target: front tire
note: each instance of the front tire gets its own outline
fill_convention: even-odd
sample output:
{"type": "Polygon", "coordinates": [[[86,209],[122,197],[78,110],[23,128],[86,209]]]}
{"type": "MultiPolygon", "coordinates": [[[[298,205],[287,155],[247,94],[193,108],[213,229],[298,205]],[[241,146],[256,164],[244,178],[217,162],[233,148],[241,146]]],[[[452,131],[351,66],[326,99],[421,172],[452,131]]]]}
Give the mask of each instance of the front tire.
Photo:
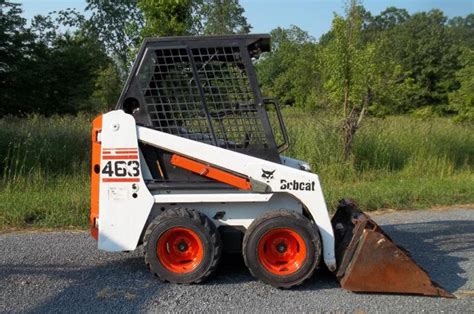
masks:
{"type": "Polygon", "coordinates": [[[144,246],[145,262],[152,273],[159,277],[162,281],[166,281],[174,283],[198,283],[204,281],[216,268],[220,258],[222,249],[221,239],[213,222],[206,216],[194,210],[182,208],[169,209],[157,217],[150,223],[144,236],[144,246]]]}
{"type": "Polygon", "coordinates": [[[243,254],[245,263],[253,276],[266,283],[279,288],[288,288],[300,284],[305,280],[311,277],[320,260],[321,252],[321,242],[317,227],[301,214],[285,210],[280,210],[267,213],[252,222],[245,234],[243,242],[243,254]]]}

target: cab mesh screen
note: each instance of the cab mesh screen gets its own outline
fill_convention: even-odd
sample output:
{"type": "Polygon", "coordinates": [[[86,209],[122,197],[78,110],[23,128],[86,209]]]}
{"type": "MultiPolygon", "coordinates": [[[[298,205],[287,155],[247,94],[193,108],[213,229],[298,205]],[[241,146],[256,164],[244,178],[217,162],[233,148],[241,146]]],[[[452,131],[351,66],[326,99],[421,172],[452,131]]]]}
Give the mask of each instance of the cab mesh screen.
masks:
{"type": "Polygon", "coordinates": [[[145,61],[138,74],[139,80],[153,127],[161,131],[226,148],[244,148],[250,146],[266,146],[266,137],[262,127],[262,123],[248,79],[245,67],[241,60],[239,47],[197,48],[188,50],[184,48],[162,48],[154,50],[145,61]]]}

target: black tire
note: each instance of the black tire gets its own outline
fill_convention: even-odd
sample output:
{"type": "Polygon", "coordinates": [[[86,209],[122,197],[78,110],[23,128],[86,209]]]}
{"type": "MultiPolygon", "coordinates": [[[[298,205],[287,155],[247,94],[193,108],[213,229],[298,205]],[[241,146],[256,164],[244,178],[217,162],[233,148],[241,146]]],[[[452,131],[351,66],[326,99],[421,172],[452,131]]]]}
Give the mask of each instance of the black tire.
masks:
{"type": "MultiPolygon", "coordinates": [[[[243,241],[243,246],[242,251],[245,263],[254,277],[266,283],[278,288],[289,288],[300,284],[312,275],[321,258],[321,242],[318,230],[316,225],[302,215],[292,211],[284,210],[278,210],[264,214],[253,221],[246,232],[243,241]],[[298,253],[300,257],[304,256],[304,260],[297,266],[289,266],[295,268],[294,272],[288,273],[276,273],[279,271],[270,271],[264,264],[265,257],[259,255],[266,256],[267,245],[265,240],[271,232],[276,233],[278,239],[278,231],[283,230],[289,230],[299,236],[298,249],[298,253]],[[304,243],[304,250],[300,249],[299,242],[304,243]],[[263,253],[259,253],[259,244],[262,245],[263,253]],[[259,243],[263,240],[263,244],[259,243]]],[[[285,246],[281,249],[286,251],[285,246]]],[[[285,269],[283,265],[282,269],[285,269]]]]}
{"type": "MultiPolygon", "coordinates": [[[[213,222],[206,216],[193,209],[177,208],[167,210],[153,220],[149,225],[145,233],[143,244],[144,248],[145,262],[150,271],[164,281],[175,283],[199,283],[205,280],[216,268],[221,256],[222,246],[220,236],[213,222]],[[190,232],[199,238],[202,251],[200,261],[192,270],[184,272],[179,272],[173,271],[166,267],[165,258],[158,256],[158,246],[160,239],[167,231],[177,229],[191,230],[190,232]]],[[[169,243],[166,247],[169,249],[169,243]]]]}

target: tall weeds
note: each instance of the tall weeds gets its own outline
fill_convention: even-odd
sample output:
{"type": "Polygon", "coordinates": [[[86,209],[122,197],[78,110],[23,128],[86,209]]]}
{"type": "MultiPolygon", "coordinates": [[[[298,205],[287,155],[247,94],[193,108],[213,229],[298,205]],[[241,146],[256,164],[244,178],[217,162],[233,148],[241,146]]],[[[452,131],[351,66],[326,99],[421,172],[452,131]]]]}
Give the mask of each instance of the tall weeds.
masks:
{"type": "Polygon", "coordinates": [[[285,111],[285,119],[292,143],[291,149],[286,154],[309,162],[314,172],[319,174],[328,203],[333,206],[341,198],[348,197],[356,199],[364,210],[369,210],[385,207],[403,208],[424,207],[444,204],[467,203],[474,203],[474,126],[457,124],[446,118],[435,118],[425,121],[409,117],[401,116],[367,119],[356,135],[353,151],[352,160],[345,162],[342,153],[342,144],[340,138],[339,121],[305,113],[293,108],[285,111]]]}
{"type": "MultiPolygon", "coordinates": [[[[390,117],[383,119],[367,119],[356,135],[352,159],[344,162],[338,121],[321,115],[291,109],[283,111],[291,142],[290,149],[284,154],[295,158],[308,161],[321,180],[326,199],[331,208],[339,198],[350,197],[356,200],[365,211],[384,207],[403,208],[425,207],[445,204],[474,203],[474,126],[456,124],[447,119],[434,119],[424,121],[409,117],[390,117]]],[[[23,119],[15,118],[0,118],[0,228],[30,225],[47,227],[86,226],[89,203],[90,118],[86,116],[70,117],[51,117],[31,116],[23,119]]]]}
{"type": "Polygon", "coordinates": [[[70,117],[51,117],[31,116],[23,119],[17,118],[4,118],[0,120],[0,227],[31,225],[48,227],[63,226],[84,226],[87,220],[88,203],[90,146],[89,140],[90,118],[86,116],[70,117]]]}

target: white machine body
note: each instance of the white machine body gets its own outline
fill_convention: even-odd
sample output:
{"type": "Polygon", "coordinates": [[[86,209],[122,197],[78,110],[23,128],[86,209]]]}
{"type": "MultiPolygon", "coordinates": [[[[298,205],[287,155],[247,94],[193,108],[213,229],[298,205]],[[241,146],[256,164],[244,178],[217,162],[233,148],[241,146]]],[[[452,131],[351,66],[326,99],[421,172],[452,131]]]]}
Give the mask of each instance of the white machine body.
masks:
{"type": "Polygon", "coordinates": [[[310,172],[307,163],[282,156],[282,165],[222,148],[136,125],[134,117],[119,110],[103,114],[101,132],[97,134],[97,140],[101,145],[101,155],[99,181],[99,213],[95,223],[98,230],[98,248],[107,251],[130,251],[136,249],[154,206],[163,209],[179,206],[193,208],[207,215],[218,226],[227,225],[248,228],[254,219],[268,211],[283,209],[287,209],[306,213],[318,227],[323,245],[323,260],[330,270],[336,269],[334,234],[318,176],[310,172]],[[140,142],[247,177],[255,188],[251,191],[219,191],[202,189],[189,191],[164,191],[152,194],[145,183],[150,174],[139,148],[140,142]],[[216,217],[217,212],[225,212],[224,217],[216,217]]]}

